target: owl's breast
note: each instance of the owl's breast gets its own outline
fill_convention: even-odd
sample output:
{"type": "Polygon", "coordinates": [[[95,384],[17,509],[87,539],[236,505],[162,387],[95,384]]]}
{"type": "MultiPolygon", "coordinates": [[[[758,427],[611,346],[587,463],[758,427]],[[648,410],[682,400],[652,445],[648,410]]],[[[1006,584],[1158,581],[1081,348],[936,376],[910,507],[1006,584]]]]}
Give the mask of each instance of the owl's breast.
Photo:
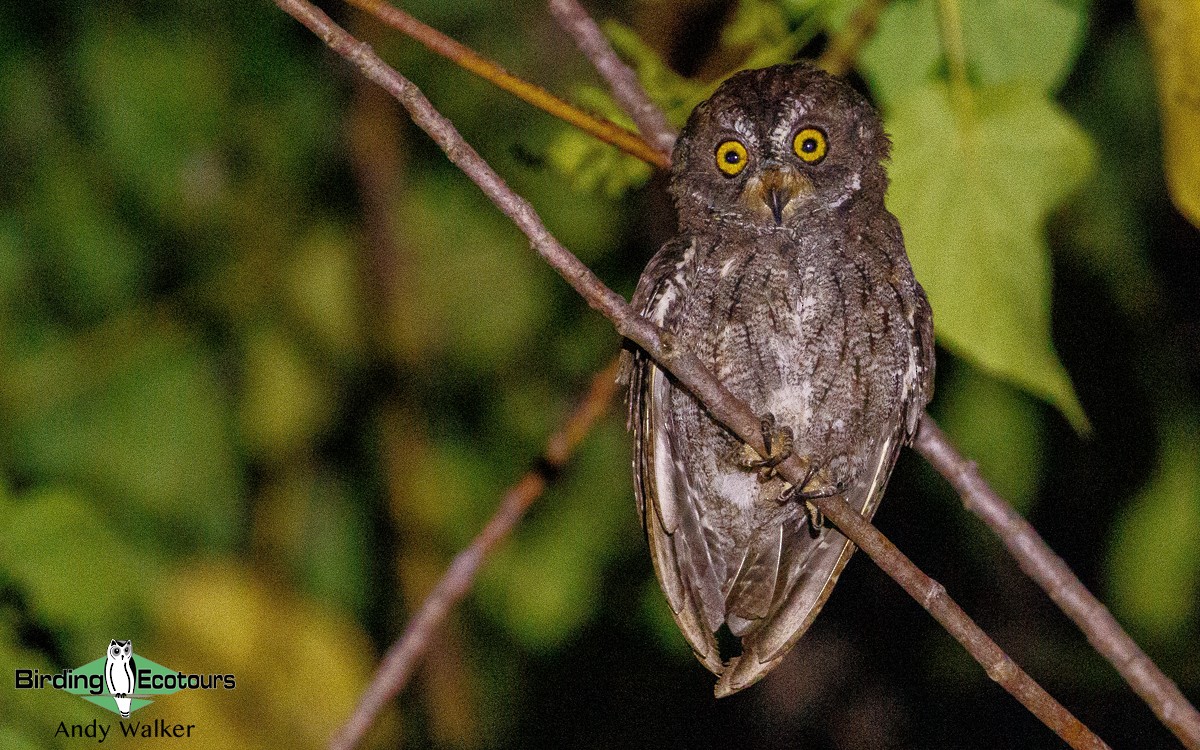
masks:
{"type": "MultiPolygon", "coordinates": [[[[912,338],[896,288],[887,282],[888,269],[843,251],[836,241],[788,242],[782,236],[759,238],[757,242],[717,244],[699,263],[678,307],[673,329],[730,389],[760,414],[769,413],[795,432],[795,449],[803,456],[827,467],[835,479],[851,482],[902,408],[905,372],[910,363],[912,338]]],[[[738,468],[731,464],[724,468],[735,474],[738,468]]]]}

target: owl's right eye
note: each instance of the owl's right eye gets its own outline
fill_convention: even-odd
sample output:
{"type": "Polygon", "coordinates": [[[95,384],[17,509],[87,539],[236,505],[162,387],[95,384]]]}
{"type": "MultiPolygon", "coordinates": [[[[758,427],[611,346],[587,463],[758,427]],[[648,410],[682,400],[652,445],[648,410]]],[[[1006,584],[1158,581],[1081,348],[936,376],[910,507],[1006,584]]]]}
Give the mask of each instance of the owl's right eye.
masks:
{"type": "Polygon", "coordinates": [[[736,140],[728,140],[721,143],[716,150],[716,163],[719,170],[726,175],[735,176],[745,168],[748,160],[748,154],[744,145],[736,140]]]}

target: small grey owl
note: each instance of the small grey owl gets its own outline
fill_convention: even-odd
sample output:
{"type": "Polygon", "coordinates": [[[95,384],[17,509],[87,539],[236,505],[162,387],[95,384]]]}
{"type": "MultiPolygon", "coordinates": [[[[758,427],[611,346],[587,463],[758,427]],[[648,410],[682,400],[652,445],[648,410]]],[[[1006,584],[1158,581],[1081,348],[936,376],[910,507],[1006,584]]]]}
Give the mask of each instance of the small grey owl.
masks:
{"type": "Polygon", "coordinates": [[[122,718],[128,718],[130,714],[131,699],[127,696],[135,692],[134,687],[135,683],[134,678],[135,671],[130,640],[111,640],[107,651],[104,672],[107,691],[113,696],[122,718]]]}
{"type": "Polygon", "coordinates": [[[679,626],[702,664],[720,677],[715,694],[726,696],[759,680],[782,659],[818,614],[855,546],[825,523],[810,499],[839,496],[868,518],[874,515],[901,446],[909,442],[932,391],[934,358],[931,310],[906,258],[899,224],[884,206],[889,141],[871,104],[846,84],[807,64],[790,64],[735,74],[693,112],[674,150],[671,190],[679,215],[680,232],[654,256],[640,279],[632,304],[698,356],[728,388],[761,415],[769,456],[760,456],[715,422],[698,402],[639,351],[628,363],[636,493],[657,575],[679,626]],[[807,466],[806,482],[794,487],[775,474],[774,466],[793,453],[807,466]],[[713,634],[724,624],[741,640],[741,654],[724,662],[713,634]]]}

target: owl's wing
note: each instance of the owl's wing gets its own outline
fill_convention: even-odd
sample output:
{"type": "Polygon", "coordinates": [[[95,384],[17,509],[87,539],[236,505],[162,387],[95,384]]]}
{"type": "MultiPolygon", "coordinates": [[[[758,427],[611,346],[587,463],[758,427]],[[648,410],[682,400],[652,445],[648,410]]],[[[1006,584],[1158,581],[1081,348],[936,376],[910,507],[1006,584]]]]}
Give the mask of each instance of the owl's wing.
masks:
{"type": "MultiPolygon", "coordinates": [[[[740,600],[734,598],[745,572],[740,573],[731,593],[730,610],[738,619],[731,618],[731,629],[741,637],[742,654],[730,662],[715,688],[717,697],[727,696],[756,682],[777,665],[810,626],[828,598],[842,570],[857,547],[835,528],[823,527],[815,540],[810,536],[802,516],[767,528],[760,534],[761,540],[751,544],[748,557],[756,556],[766,563],[750,582],[740,600]],[[754,619],[742,617],[763,611],[767,612],[754,619]]],[[[903,441],[900,432],[894,432],[879,440],[870,466],[873,470],[843,498],[869,520],[877,509],[903,441]]]]}
{"type": "MultiPolygon", "coordinates": [[[[665,373],[640,351],[628,352],[625,368],[629,384],[629,424],[634,434],[633,466],[635,478],[635,492],[654,567],[675,619],[700,662],[717,675],[724,669],[713,634],[724,619],[723,601],[695,503],[686,502],[693,489],[687,473],[683,470],[675,430],[659,429],[670,416],[669,400],[674,387],[665,373]]],[[[667,243],[652,260],[640,281],[632,303],[641,315],[667,328],[681,299],[694,245],[682,239],[667,243]]]]}
{"type": "Polygon", "coordinates": [[[911,366],[916,371],[911,386],[904,395],[904,403],[906,411],[906,441],[910,442],[915,436],[918,422],[926,406],[933,397],[935,368],[935,344],[932,312],[923,289],[914,279],[913,283],[915,288],[913,338],[910,357],[911,366]]]}

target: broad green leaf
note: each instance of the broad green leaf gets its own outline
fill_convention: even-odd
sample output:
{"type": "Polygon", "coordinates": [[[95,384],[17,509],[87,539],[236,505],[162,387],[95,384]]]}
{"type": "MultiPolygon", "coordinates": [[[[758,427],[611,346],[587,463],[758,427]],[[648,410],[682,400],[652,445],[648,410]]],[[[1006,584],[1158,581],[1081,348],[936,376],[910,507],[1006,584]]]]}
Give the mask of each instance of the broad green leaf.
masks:
{"type": "MultiPolygon", "coordinates": [[[[969,69],[977,82],[983,85],[1019,83],[1054,92],[1061,86],[1070,70],[1086,30],[1086,0],[1028,0],[1018,3],[1007,0],[963,0],[961,4],[964,41],[969,69]]],[[[881,15],[876,31],[860,54],[860,66],[874,93],[887,103],[928,82],[938,71],[943,59],[942,43],[939,35],[937,0],[893,0],[881,15]]]]}
{"type": "MultiPolygon", "coordinates": [[[[650,165],[572,127],[560,128],[547,150],[548,161],[556,170],[570,178],[573,186],[579,192],[600,194],[610,199],[620,198],[626,191],[645,185],[653,171],[650,165]]],[[[608,94],[598,89],[583,87],[577,92],[576,99],[588,110],[599,112],[609,119],[630,128],[630,121],[621,113],[608,94]]]]}
{"type": "Polygon", "coordinates": [[[362,271],[357,267],[353,242],[340,230],[330,225],[311,230],[300,242],[288,261],[285,280],[291,308],[318,345],[333,359],[340,361],[352,360],[362,347],[364,336],[362,322],[359,318],[362,302],[358,278],[362,271]]]}
{"type": "Polygon", "coordinates": [[[895,104],[886,123],[895,143],[888,205],[900,220],[917,277],[927,290],[934,312],[935,330],[942,344],[979,367],[1051,402],[1080,430],[1087,424],[1068,376],[1057,357],[1050,336],[1051,268],[1042,226],[1046,216],[1088,176],[1092,159],[1091,145],[1081,130],[1041,93],[1027,88],[1014,87],[973,90],[971,112],[955,112],[947,87],[935,84],[918,89],[895,104]]]}
{"type": "Polygon", "coordinates": [[[1117,521],[1109,553],[1110,587],[1116,612],[1121,618],[1159,639],[1167,639],[1192,631],[1195,625],[1200,582],[1200,431],[1194,426],[1173,425],[1163,441],[1158,466],[1153,477],[1117,521]]]}
{"type": "Polygon", "coordinates": [[[1195,0],[1138,0],[1138,10],[1150,40],[1155,64],[1165,146],[1165,165],[1171,197],[1182,213],[1196,226],[1200,228],[1200,3],[1195,0]]]}

